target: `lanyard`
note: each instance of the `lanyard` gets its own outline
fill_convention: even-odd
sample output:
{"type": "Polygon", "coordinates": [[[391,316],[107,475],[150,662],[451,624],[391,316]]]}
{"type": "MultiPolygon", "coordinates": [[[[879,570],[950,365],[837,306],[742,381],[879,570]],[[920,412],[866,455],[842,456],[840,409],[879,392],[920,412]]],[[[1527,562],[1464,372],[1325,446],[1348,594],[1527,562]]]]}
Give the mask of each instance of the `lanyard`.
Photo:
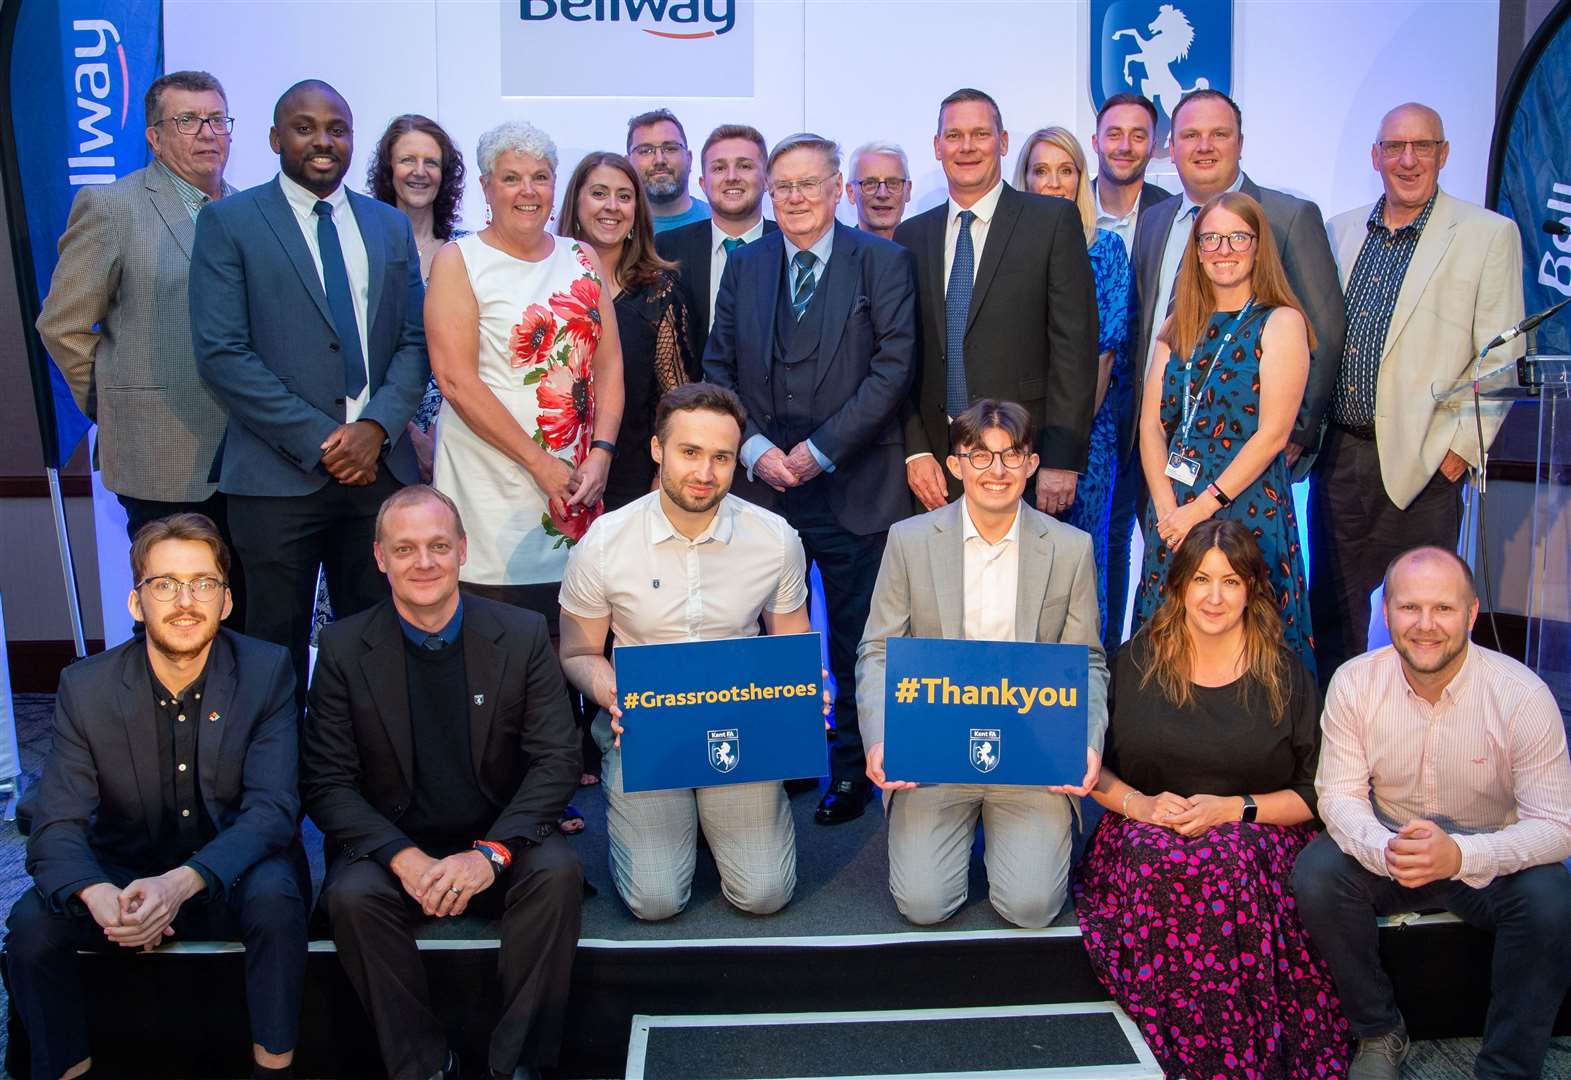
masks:
{"type": "Polygon", "coordinates": [[[1208,366],[1198,389],[1191,393],[1192,372],[1196,359],[1205,347],[1205,342],[1198,343],[1184,366],[1184,391],[1182,399],[1182,426],[1174,441],[1175,446],[1187,445],[1197,407],[1212,374],[1218,365],[1223,353],[1252,310],[1255,300],[1252,295],[1244,306],[1231,322],[1217,345],[1212,361],[1208,366]]]}

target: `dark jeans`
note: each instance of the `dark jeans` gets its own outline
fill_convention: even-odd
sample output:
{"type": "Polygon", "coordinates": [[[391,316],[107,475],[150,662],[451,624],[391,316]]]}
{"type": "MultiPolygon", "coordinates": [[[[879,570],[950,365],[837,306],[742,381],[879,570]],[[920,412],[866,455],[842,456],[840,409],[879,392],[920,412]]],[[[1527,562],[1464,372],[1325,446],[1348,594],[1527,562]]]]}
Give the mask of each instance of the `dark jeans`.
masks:
{"type": "MultiPolygon", "coordinates": [[[[287,852],[270,855],[243,874],[239,883],[208,903],[200,896],[184,904],[173,924],[174,940],[237,940],[245,944],[245,980],[252,1041],[274,1054],[295,1050],[302,1002],[307,951],[307,903],[310,883],[302,877],[303,862],[287,852]]],[[[32,1076],[42,1079],[59,1076],[91,1054],[84,1014],[78,950],[131,952],[109,943],[95,920],[87,912],[53,911],[38,889],[29,887],[15,904],[8,919],[7,961],[15,1009],[20,1012],[31,1043],[32,1076]]],[[[115,884],[122,887],[136,876],[130,873],[111,873],[115,884]]]]}
{"type": "Polygon", "coordinates": [[[1405,510],[1397,507],[1386,493],[1382,479],[1376,442],[1330,425],[1313,470],[1309,502],[1310,598],[1318,676],[1323,690],[1339,665],[1367,650],[1371,592],[1380,584],[1388,564],[1399,554],[1416,546],[1431,545],[1455,551],[1461,523],[1461,487],[1438,472],[1405,510]]]}
{"type": "Polygon", "coordinates": [[[1104,647],[1109,658],[1114,656],[1121,641],[1125,614],[1130,600],[1128,587],[1133,535],[1149,496],[1137,446],[1135,452],[1118,467],[1112,494],[1109,524],[1106,628],[1104,632],[1104,647]]]}
{"type": "Polygon", "coordinates": [[[331,480],[316,492],[301,496],[277,497],[228,495],[229,519],[236,546],[246,567],[249,584],[246,634],[288,647],[295,668],[297,704],[304,706],[308,649],[311,636],[319,568],[324,569],[335,616],[343,619],[375,604],[389,595],[387,580],[376,566],[372,550],[375,518],[382,502],[401,486],[384,465],[371,485],[349,487],[331,480]]]}
{"type": "Polygon", "coordinates": [[[231,613],[224,623],[232,629],[244,632],[246,613],[246,586],[242,563],[234,544],[229,525],[227,495],[216,493],[205,500],[194,502],[167,502],[141,499],[117,493],[116,498],[127,513],[127,536],[134,541],[137,531],[148,522],[178,513],[192,512],[205,515],[216,525],[231,554],[231,565],[228,575],[232,605],[231,613]]]}
{"type": "Polygon", "coordinates": [[[1400,1022],[1391,982],[1380,964],[1376,916],[1444,908],[1470,924],[1494,933],[1490,1002],[1482,1047],[1474,1069],[1480,1079],[1539,1077],[1555,1020],[1571,978],[1571,877],[1562,864],[1543,865],[1499,877],[1477,890],[1455,881],[1440,881],[1412,890],[1367,870],[1323,832],[1297,857],[1292,884],[1301,919],[1331,970],[1354,1037],[1373,1037],[1396,1029],[1400,1022]]]}
{"type": "MultiPolygon", "coordinates": [[[[466,912],[501,920],[498,971],[503,1011],[490,1041],[489,1064],[492,1071],[510,1076],[519,1064],[554,1065],[560,1043],[581,916],[582,867],[563,837],[553,834],[540,843],[514,849],[514,861],[492,887],[474,897],[466,912]]],[[[387,1074],[393,1080],[425,1080],[442,1067],[448,1049],[446,1029],[433,1010],[426,975],[413,930],[428,919],[390,871],[371,858],[335,863],[328,871],[321,902],[327,911],[343,967],[373,1023],[387,1074]]]]}
{"type": "Polygon", "coordinates": [[[834,706],[834,737],[830,757],[831,779],[866,783],[866,764],[858,722],[855,688],[856,653],[868,617],[871,599],[886,541],[886,531],[864,536],[847,531],[832,514],[821,484],[813,483],[788,490],[779,496],[779,510],[800,536],[808,562],[817,564],[823,583],[829,622],[829,661],[836,683],[834,706]]]}

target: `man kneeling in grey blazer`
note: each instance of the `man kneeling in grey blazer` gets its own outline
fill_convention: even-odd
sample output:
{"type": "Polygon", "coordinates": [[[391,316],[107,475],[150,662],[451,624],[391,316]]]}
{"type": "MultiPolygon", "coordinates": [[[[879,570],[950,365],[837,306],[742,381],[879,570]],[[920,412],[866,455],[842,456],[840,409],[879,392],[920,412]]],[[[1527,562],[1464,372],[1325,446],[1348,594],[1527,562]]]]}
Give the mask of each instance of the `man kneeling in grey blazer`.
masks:
{"type": "Polygon", "coordinates": [[[1021,927],[1043,927],[1054,918],[1066,898],[1073,797],[1085,795],[1098,779],[1106,722],[1107,667],[1101,642],[1091,537],[1022,503],[1021,498],[1038,465],[1033,422],[1018,403],[981,400],[951,421],[948,468],[962,483],[963,497],[939,509],[898,523],[890,531],[858,655],[857,700],[869,779],[884,791],[889,821],[890,888],[900,912],[914,924],[934,924],[949,918],[965,902],[971,844],[979,814],[984,824],[990,901],[1002,917],[1021,927]],[[911,783],[887,778],[883,769],[886,640],[891,636],[1083,644],[1090,648],[1087,773],[1081,785],[1045,787],[911,783]]]}

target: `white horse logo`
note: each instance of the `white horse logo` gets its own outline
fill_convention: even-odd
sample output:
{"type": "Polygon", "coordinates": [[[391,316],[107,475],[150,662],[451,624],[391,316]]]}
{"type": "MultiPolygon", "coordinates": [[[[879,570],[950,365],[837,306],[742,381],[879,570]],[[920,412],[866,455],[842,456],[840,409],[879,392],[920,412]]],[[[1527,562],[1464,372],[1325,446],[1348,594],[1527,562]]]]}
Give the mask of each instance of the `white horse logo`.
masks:
{"type": "Polygon", "coordinates": [[[1193,90],[1209,88],[1209,80],[1199,77],[1193,87],[1184,88],[1172,72],[1171,66],[1187,57],[1195,37],[1194,29],[1185,13],[1171,4],[1161,4],[1157,17],[1149,24],[1150,38],[1143,38],[1137,28],[1128,28],[1115,31],[1112,35],[1113,41],[1128,35],[1136,41],[1138,49],[1124,57],[1123,76],[1127,85],[1136,85],[1130,71],[1131,63],[1140,63],[1146,72],[1138,91],[1154,102],[1163,113],[1170,118],[1182,95],[1193,90]]]}

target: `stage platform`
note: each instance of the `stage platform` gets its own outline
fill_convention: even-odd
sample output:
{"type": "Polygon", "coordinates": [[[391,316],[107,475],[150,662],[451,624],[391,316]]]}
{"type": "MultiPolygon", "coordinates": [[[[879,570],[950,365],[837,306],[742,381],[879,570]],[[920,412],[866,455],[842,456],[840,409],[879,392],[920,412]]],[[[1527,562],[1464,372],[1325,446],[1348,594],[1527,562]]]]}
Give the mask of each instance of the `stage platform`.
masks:
{"type": "MultiPolygon", "coordinates": [[[[723,901],[712,860],[702,852],[689,909],[663,924],[641,924],[624,910],[608,881],[603,803],[597,787],[574,799],[589,821],[586,833],[573,839],[594,894],[587,897],[559,1078],[634,1076],[660,1080],[745,1077],[960,1076],[1158,1077],[1147,1051],[1094,979],[1068,908],[1049,928],[1026,932],[1007,925],[989,906],[979,858],[973,860],[970,900],[951,921],[929,930],[901,920],[888,893],[885,834],[876,803],[860,821],[829,829],[812,824],[816,793],[794,796],[799,858],[797,891],[791,905],[773,917],[744,916],[723,901]]],[[[97,1060],[116,1076],[239,1077],[248,1072],[240,948],[186,942],[147,956],[92,956],[87,963],[97,1060]]],[[[1415,1038],[1478,1035],[1487,1006],[1490,938],[1441,915],[1385,929],[1381,944],[1415,1038]]],[[[483,1075],[485,1041],[496,1009],[493,978],[497,944],[486,923],[463,919],[436,925],[423,941],[433,993],[466,1055],[466,1075],[483,1075]]],[[[366,1019],[345,979],[330,941],[313,942],[298,1076],[383,1076],[366,1019]]],[[[13,1023],[7,1064],[23,1077],[25,1037],[13,1023]]],[[[1571,1032],[1571,1009],[1562,1009],[1559,1032],[1571,1032]]]]}

